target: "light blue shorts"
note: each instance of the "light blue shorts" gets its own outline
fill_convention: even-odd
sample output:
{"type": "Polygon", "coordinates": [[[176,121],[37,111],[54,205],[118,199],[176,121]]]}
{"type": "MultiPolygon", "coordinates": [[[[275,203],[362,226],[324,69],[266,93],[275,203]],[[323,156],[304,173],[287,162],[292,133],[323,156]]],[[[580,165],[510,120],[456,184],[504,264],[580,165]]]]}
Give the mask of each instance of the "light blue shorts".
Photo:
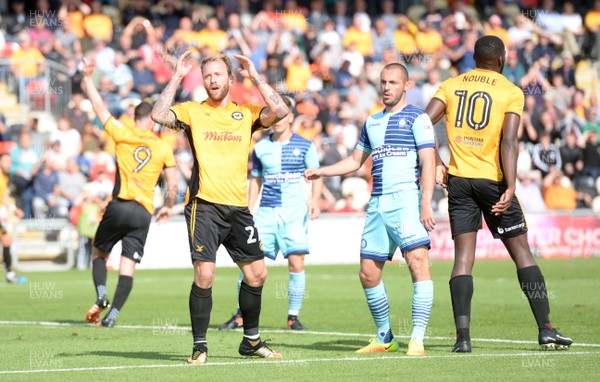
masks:
{"type": "Polygon", "coordinates": [[[428,232],[420,221],[420,190],[407,190],[394,193],[371,197],[368,205],[365,225],[362,236],[361,245],[361,258],[383,261],[391,260],[395,251],[399,247],[403,255],[410,250],[425,245],[430,249],[430,241],[428,232]]]}
{"type": "Polygon", "coordinates": [[[308,231],[307,227],[308,217],[308,212],[306,207],[301,208],[297,207],[260,207],[254,218],[261,240],[265,256],[275,260],[280,250],[286,259],[289,255],[300,254],[308,254],[308,231]]]}

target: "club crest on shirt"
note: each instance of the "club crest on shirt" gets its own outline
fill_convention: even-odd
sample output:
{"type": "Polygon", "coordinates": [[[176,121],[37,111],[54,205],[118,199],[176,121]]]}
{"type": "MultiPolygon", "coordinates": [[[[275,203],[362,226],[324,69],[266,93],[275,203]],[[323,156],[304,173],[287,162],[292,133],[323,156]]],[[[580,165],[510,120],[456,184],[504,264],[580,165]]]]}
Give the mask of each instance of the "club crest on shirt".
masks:
{"type": "Polygon", "coordinates": [[[238,120],[238,121],[243,119],[243,113],[238,111],[234,112],[233,111],[232,115],[231,115],[233,119],[238,120]]]}
{"type": "Polygon", "coordinates": [[[405,119],[399,119],[398,124],[398,126],[403,127],[405,127],[407,123],[405,119]]]}
{"type": "Polygon", "coordinates": [[[293,150],[293,155],[295,156],[299,156],[301,154],[301,150],[297,148],[293,150]]]}

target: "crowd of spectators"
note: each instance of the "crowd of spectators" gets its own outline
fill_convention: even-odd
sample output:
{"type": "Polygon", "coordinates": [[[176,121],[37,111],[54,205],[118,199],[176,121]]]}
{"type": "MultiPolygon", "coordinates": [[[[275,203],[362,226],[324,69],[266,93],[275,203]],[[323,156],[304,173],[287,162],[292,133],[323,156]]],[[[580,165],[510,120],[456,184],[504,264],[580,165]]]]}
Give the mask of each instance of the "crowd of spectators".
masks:
{"type": "MultiPolygon", "coordinates": [[[[409,102],[424,109],[442,81],[476,67],[472,55],[476,39],[485,34],[501,37],[508,50],[504,76],[524,90],[525,104],[520,131],[521,153],[518,164],[518,196],[527,213],[559,209],[590,208],[599,191],[600,161],[600,105],[588,78],[576,75],[579,68],[593,67],[600,54],[600,0],[586,7],[575,2],[546,0],[480,1],[467,0],[415,2],[402,8],[392,0],[367,1],[295,0],[272,1],[230,0],[193,2],[177,0],[134,0],[126,1],[36,0],[31,8],[21,0],[12,0],[8,11],[0,16],[0,55],[10,60],[12,73],[29,81],[39,77],[45,60],[53,60],[67,67],[72,81],[72,100],[52,133],[42,133],[33,117],[18,133],[0,123],[0,139],[15,142],[9,181],[26,217],[40,215],[67,216],[72,207],[89,200],[106,203],[115,177],[114,146],[86,105],[77,69],[81,58],[95,56],[98,70],[95,74],[99,89],[111,112],[126,125],[133,125],[132,110],[142,100],[154,100],[169,80],[177,58],[189,48],[194,52],[190,61],[193,68],[183,82],[175,101],[206,99],[199,65],[202,58],[219,52],[248,55],[274,89],[297,98],[295,132],[315,143],[324,166],[348,156],[357,142],[361,127],[368,115],[382,109],[378,85],[380,68],[393,61],[406,64],[412,84],[406,95],[409,102]]],[[[352,212],[362,210],[368,198],[370,173],[369,165],[348,177],[326,179],[322,208],[327,211],[352,212]]],[[[186,140],[177,134],[157,129],[157,133],[173,144],[179,171],[181,202],[192,170],[192,156],[186,140]]],[[[261,96],[253,85],[237,75],[231,93],[237,103],[262,103],[261,96]]],[[[444,124],[435,127],[441,155],[449,159],[444,124]]],[[[443,211],[444,190],[437,188],[435,200],[443,211]]],[[[266,133],[256,133],[255,139],[261,139],[266,133]]]]}

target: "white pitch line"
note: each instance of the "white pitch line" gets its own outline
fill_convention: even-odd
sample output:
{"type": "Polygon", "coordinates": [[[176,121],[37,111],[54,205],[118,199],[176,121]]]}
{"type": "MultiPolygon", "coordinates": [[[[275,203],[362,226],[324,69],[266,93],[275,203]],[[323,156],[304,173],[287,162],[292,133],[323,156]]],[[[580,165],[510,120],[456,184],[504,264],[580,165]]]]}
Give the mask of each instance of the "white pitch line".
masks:
{"type": "MultiPolygon", "coordinates": [[[[242,365],[246,366],[268,364],[272,365],[291,364],[317,363],[322,362],[374,361],[404,359],[416,360],[431,359],[440,359],[461,357],[461,359],[475,358],[506,357],[543,357],[556,355],[557,356],[586,355],[600,355],[598,352],[574,352],[552,351],[554,352],[524,353],[507,353],[493,354],[489,353],[481,354],[457,355],[440,355],[419,357],[402,355],[395,356],[387,355],[376,357],[354,357],[332,358],[299,359],[293,360],[268,360],[264,359],[260,360],[223,362],[209,362],[198,367],[223,366],[242,365]]],[[[26,374],[56,372],[95,371],[105,371],[127,369],[173,368],[174,367],[195,367],[195,365],[180,364],[162,364],[107,366],[101,367],[79,368],[45,369],[19,370],[0,370],[0,375],[5,374],[26,374]]]]}
{"type": "MultiPolygon", "coordinates": [[[[296,331],[276,329],[260,329],[261,333],[285,334],[302,335],[323,335],[345,337],[373,337],[373,334],[350,333],[340,332],[316,331],[305,330],[301,331],[296,331]]],[[[37,321],[0,321],[0,325],[19,325],[52,326],[60,327],[67,326],[92,327],[95,325],[84,323],[56,322],[37,321]]],[[[191,331],[191,327],[174,326],[164,325],[149,326],[139,325],[118,325],[112,328],[113,329],[155,330],[162,331],[172,330],[191,331]]],[[[538,341],[522,340],[499,339],[493,338],[473,338],[473,342],[507,343],[514,344],[533,344],[537,345],[538,341]]],[[[590,343],[583,343],[575,342],[570,346],[581,347],[587,347],[600,348],[600,344],[590,343]]],[[[455,337],[431,336],[425,336],[426,339],[435,340],[455,340],[455,337]]],[[[399,338],[407,339],[411,336],[395,336],[399,338]]],[[[239,328],[234,331],[242,332],[239,328]]],[[[209,328],[212,331],[217,329],[209,328]]]]}

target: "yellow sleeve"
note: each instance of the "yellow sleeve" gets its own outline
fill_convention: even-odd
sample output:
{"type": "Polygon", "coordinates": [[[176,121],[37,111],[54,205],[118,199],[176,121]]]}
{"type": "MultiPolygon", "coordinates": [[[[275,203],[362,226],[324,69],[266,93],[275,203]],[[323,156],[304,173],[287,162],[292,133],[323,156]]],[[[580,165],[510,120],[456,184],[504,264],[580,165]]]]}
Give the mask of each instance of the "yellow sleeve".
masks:
{"type": "Polygon", "coordinates": [[[175,113],[178,123],[177,122],[178,127],[182,128],[185,126],[178,126],[182,124],[188,127],[191,126],[191,120],[189,110],[189,102],[185,102],[176,105],[170,108],[171,111],[175,113]]]}
{"type": "Polygon", "coordinates": [[[507,108],[505,113],[514,113],[521,116],[523,110],[524,104],[524,96],[523,91],[519,88],[515,86],[510,94],[510,98],[508,103],[507,108]]]}
{"type": "Polygon", "coordinates": [[[165,144],[163,145],[166,154],[164,167],[167,168],[174,167],[177,165],[176,164],[173,151],[169,145],[165,144]]]}
{"type": "Polygon", "coordinates": [[[260,115],[262,111],[264,108],[264,106],[262,106],[251,104],[244,104],[243,106],[247,108],[251,113],[252,129],[252,134],[256,131],[264,129],[265,127],[261,125],[260,119],[260,115]]]}
{"type": "Polygon", "coordinates": [[[123,140],[129,131],[129,129],[119,121],[112,116],[108,120],[104,126],[104,129],[109,136],[116,142],[123,140]]]}
{"type": "Polygon", "coordinates": [[[446,87],[447,81],[444,81],[438,88],[438,89],[434,95],[433,98],[436,98],[443,102],[443,103],[447,105],[448,104],[446,100],[446,87]]]}

